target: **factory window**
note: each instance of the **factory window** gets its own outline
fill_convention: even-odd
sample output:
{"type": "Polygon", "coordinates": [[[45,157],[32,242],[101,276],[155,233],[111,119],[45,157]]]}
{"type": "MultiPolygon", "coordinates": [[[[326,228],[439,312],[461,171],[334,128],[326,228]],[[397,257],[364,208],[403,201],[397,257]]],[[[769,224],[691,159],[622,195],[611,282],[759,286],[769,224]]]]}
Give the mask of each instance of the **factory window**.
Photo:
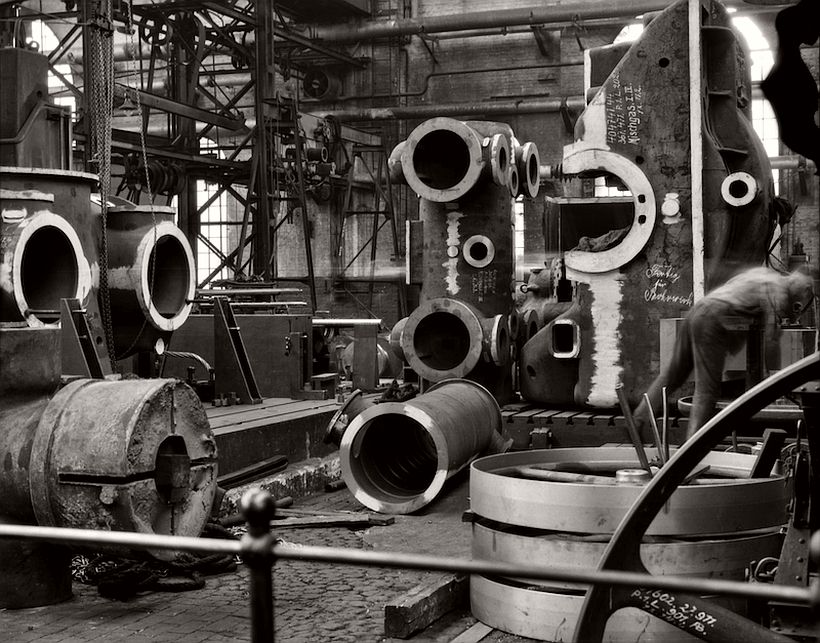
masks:
{"type": "Polygon", "coordinates": [[[518,196],[514,203],[514,248],[516,272],[516,280],[523,281],[524,275],[524,271],[527,267],[524,264],[525,246],[524,239],[525,231],[524,208],[523,197],[518,196]]]}
{"type": "MultiPolygon", "coordinates": [[[[25,40],[28,48],[48,55],[59,46],[59,40],[50,27],[40,20],[35,20],[30,23],[30,29],[25,40]]],[[[76,120],[77,108],[76,98],[57,75],[49,70],[48,77],[48,85],[49,97],[53,103],[69,107],[72,115],[72,120],[76,120]]],[[[69,64],[55,64],[53,68],[69,82],[73,83],[74,79],[69,64]]]]}

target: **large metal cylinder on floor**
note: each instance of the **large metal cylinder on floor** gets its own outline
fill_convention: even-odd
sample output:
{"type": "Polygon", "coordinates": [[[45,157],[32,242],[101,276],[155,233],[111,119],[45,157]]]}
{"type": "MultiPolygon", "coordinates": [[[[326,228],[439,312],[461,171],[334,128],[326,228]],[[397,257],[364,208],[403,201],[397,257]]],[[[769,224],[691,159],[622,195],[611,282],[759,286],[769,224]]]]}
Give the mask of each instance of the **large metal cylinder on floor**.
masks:
{"type": "Polygon", "coordinates": [[[158,340],[167,343],[173,331],[180,327],[189,316],[195,292],[195,265],[190,244],[173,222],[173,208],[127,204],[109,208],[107,221],[108,279],[115,357],[121,359],[139,350],[155,349],[158,340]]]}
{"type": "Polygon", "coordinates": [[[90,288],[90,274],[77,233],[64,217],[54,211],[54,195],[32,190],[13,190],[2,188],[0,194],[0,276],[0,322],[23,322],[33,327],[59,322],[61,298],[83,298],[90,288]]]}
{"type": "Polygon", "coordinates": [[[500,442],[501,415],[499,406],[491,394],[481,386],[468,380],[445,380],[433,386],[425,393],[405,402],[392,402],[376,404],[360,412],[350,423],[342,438],[340,452],[343,479],[357,500],[369,508],[384,513],[407,514],[418,510],[430,503],[440,492],[445,482],[479,455],[500,442]]]}
{"type": "MultiPolygon", "coordinates": [[[[125,531],[152,534],[199,535],[209,516],[216,490],[216,447],[203,407],[193,390],[178,380],[76,380],[53,394],[60,381],[60,331],[56,327],[20,328],[0,326],[0,361],[3,365],[0,383],[0,485],[0,520],[15,523],[125,531]]],[[[0,607],[18,608],[55,603],[70,597],[70,560],[59,546],[4,542],[0,543],[0,607]]],[[[155,557],[165,559],[169,554],[157,551],[155,557]]]]}
{"type": "MultiPolygon", "coordinates": [[[[644,487],[639,484],[627,484],[592,482],[570,482],[536,479],[550,472],[612,473],[639,467],[633,448],[603,447],[522,452],[484,457],[471,464],[470,507],[476,518],[473,524],[473,557],[515,563],[538,561],[564,568],[595,569],[611,535],[644,487]]],[[[748,564],[769,556],[778,557],[782,542],[780,527],[786,520],[787,493],[782,476],[748,479],[755,457],[736,453],[712,453],[701,463],[728,477],[678,488],[663,512],[658,514],[641,546],[641,556],[650,573],[743,580],[748,564]]],[[[586,587],[568,583],[474,576],[471,580],[472,614],[488,625],[521,636],[555,642],[571,641],[586,587]]],[[[689,635],[639,610],[631,608],[614,613],[607,630],[608,641],[691,641],[689,635]]],[[[725,604],[732,609],[743,609],[741,604],[725,604]]]]}

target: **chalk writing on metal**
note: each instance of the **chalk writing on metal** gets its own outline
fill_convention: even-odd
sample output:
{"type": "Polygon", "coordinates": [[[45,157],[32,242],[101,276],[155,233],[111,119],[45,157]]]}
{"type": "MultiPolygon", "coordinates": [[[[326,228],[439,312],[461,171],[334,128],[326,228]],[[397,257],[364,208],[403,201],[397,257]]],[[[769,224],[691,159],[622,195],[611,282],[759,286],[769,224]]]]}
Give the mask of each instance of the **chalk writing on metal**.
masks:
{"type": "Polygon", "coordinates": [[[629,83],[621,83],[619,72],[612,75],[605,98],[606,134],[608,144],[624,144],[639,145],[641,141],[640,129],[644,113],[642,86],[629,83]]]}
{"type": "Polygon", "coordinates": [[[672,624],[681,629],[702,637],[706,637],[708,632],[712,629],[719,620],[706,610],[691,602],[679,600],[674,594],[661,590],[649,590],[640,588],[632,591],[630,595],[633,599],[637,599],[638,606],[645,611],[672,624]]]}

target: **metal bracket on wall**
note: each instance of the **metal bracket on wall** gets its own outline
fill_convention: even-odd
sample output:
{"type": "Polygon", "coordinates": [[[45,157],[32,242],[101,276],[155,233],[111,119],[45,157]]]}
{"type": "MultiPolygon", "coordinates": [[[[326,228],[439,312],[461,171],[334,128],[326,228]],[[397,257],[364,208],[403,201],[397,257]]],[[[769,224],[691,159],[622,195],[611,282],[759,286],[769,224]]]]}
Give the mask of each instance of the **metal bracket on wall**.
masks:
{"type": "Polygon", "coordinates": [[[215,384],[215,396],[235,394],[241,403],[259,404],[263,401],[236,321],[230,303],[226,297],[214,297],[214,364],[216,373],[215,384]]]}
{"type": "Polygon", "coordinates": [[[96,379],[101,379],[112,373],[111,362],[105,353],[104,342],[99,344],[95,341],[86,315],[88,311],[82,307],[79,300],[75,298],[61,299],[60,313],[62,354],[61,361],[63,375],[76,375],[96,379]],[[98,346],[102,346],[101,352],[97,351],[98,346]]]}

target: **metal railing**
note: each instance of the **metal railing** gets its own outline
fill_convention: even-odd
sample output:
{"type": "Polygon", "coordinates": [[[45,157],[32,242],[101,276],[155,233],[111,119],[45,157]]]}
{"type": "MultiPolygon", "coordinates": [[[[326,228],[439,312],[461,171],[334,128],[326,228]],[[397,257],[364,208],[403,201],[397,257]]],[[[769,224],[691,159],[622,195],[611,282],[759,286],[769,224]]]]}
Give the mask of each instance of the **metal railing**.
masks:
{"type": "MultiPolygon", "coordinates": [[[[274,501],[269,492],[259,489],[251,489],[242,497],[241,506],[248,525],[248,532],[239,541],[229,540],[6,524],[0,524],[0,538],[93,546],[115,545],[140,550],[165,550],[215,554],[239,555],[250,570],[250,586],[251,640],[255,643],[267,643],[274,640],[273,585],[273,568],[276,560],[297,560],[337,564],[473,574],[649,589],[659,589],[718,595],[727,595],[750,599],[779,601],[803,606],[820,607],[820,585],[815,581],[809,588],[704,578],[673,576],[656,576],[631,571],[574,569],[532,564],[525,565],[474,559],[454,559],[437,556],[406,553],[365,551],[346,548],[315,546],[292,547],[277,543],[270,529],[270,521],[275,512],[274,501]]],[[[820,551],[820,536],[812,539],[812,553],[820,551]]]]}

